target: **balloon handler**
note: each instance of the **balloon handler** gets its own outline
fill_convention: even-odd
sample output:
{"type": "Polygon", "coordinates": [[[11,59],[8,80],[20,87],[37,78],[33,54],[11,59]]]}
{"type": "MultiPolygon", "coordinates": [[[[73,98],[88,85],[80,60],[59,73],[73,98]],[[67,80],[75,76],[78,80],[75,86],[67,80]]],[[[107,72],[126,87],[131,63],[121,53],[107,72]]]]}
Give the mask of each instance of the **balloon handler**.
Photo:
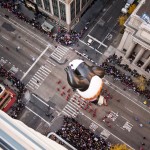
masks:
{"type": "Polygon", "coordinates": [[[103,97],[101,96],[100,95],[101,89],[102,91],[103,83],[102,79],[104,76],[104,71],[101,67],[97,66],[90,66],[84,62],[85,61],[78,59],[76,59],[69,63],[69,66],[66,67],[65,70],[67,74],[67,79],[69,84],[72,88],[73,89],[77,91],[82,98],[84,98],[84,100],[97,104],[97,103],[101,105],[102,103],[105,104],[105,101],[103,97]]]}

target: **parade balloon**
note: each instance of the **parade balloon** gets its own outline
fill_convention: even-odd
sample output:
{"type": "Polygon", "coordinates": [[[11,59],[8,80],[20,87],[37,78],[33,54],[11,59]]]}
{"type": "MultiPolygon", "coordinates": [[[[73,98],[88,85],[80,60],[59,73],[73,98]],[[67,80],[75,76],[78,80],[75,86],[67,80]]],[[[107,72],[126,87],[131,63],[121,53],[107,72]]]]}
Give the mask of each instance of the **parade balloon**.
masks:
{"type": "Polygon", "coordinates": [[[84,62],[85,61],[78,59],[76,59],[69,63],[69,66],[66,67],[65,70],[67,74],[67,79],[70,86],[74,89],[76,89],[80,96],[84,98],[85,100],[92,101],[96,101],[99,96],[103,86],[103,82],[102,79],[104,76],[104,70],[98,66],[90,66],[84,62]]]}

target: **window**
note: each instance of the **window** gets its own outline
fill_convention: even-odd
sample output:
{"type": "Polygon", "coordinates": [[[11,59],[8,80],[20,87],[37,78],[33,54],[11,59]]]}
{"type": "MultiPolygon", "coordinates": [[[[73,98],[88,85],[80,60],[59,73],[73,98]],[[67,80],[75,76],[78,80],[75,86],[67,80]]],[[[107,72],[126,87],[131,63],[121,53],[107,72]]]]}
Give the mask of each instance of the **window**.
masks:
{"type": "Polygon", "coordinates": [[[58,3],[57,0],[52,0],[53,11],[55,16],[59,17],[58,7],[58,3]]]}
{"type": "Polygon", "coordinates": [[[60,10],[61,19],[66,22],[66,15],[65,4],[61,2],[59,2],[60,10]]]}
{"type": "Polygon", "coordinates": [[[72,21],[75,17],[75,2],[74,0],[71,4],[71,19],[72,21]]]}
{"type": "Polygon", "coordinates": [[[82,8],[86,5],[87,1],[88,0],[82,0],[82,8]]]}
{"type": "Polygon", "coordinates": [[[51,12],[50,7],[50,5],[49,0],[43,0],[45,9],[46,11],[51,12]]]}
{"type": "Polygon", "coordinates": [[[41,0],[36,0],[37,6],[42,7],[42,3],[41,0]]]}
{"type": "Polygon", "coordinates": [[[80,11],[80,0],[76,0],[76,16],[80,11]]]}

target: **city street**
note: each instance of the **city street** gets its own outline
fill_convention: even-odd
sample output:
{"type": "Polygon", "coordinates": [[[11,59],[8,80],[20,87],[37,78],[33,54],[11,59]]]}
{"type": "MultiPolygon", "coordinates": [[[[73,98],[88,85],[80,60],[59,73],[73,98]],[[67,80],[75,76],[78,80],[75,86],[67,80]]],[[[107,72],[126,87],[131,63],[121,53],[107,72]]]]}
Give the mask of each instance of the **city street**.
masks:
{"type": "Polygon", "coordinates": [[[109,46],[114,40],[117,35],[118,35],[120,31],[120,27],[118,21],[119,16],[123,14],[121,14],[121,9],[125,4],[125,2],[123,1],[117,0],[115,1],[114,1],[105,7],[97,19],[95,24],[93,25],[92,23],[92,28],[89,28],[86,34],[82,40],[80,40],[79,44],[80,44],[82,49],[81,52],[83,49],[87,49],[89,51],[96,51],[99,55],[104,54],[104,53],[109,46]],[[89,39],[92,39],[92,43],[89,45],[87,44],[89,39]]]}
{"type": "MultiPolygon", "coordinates": [[[[86,127],[99,136],[101,136],[111,143],[124,143],[129,147],[136,150],[140,149],[142,141],[145,143],[144,149],[150,149],[150,124],[148,124],[150,120],[150,110],[144,105],[137,100],[137,97],[134,97],[122,89],[111,80],[105,76],[103,80],[104,82],[104,87],[112,97],[112,99],[108,101],[108,106],[99,106],[92,103],[89,108],[85,109],[86,102],[84,100],[80,99],[78,94],[72,90],[67,81],[66,73],[64,70],[71,60],[81,58],[90,65],[93,65],[92,62],[77,54],[72,47],[65,47],[47,38],[46,35],[41,34],[33,28],[14,18],[9,15],[9,19],[5,18],[3,12],[0,12],[0,65],[10,72],[24,83],[27,89],[27,91],[23,99],[26,105],[21,115],[20,113],[19,120],[20,120],[30,127],[44,134],[48,131],[57,131],[61,126],[64,115],[75,118],[78,122],[86,127]],[[143,137],[147,138],[143,141],[143,137]],[[68,95],[70,99],[68,100],[68,95]]],[[[121,9],[125,2],[117,0],[109,6],[108,6],[96,23],[87,33],[84,39],[80,40],[78,50],[88,48],[93,50],[94,49],[103,54],[107,49],[119,32],[119,28],[117,25],[117,20],[121,9]],[[91,46],[87,46],[87,42],[89,38],[93,39],[94,41],[91,46]]]]}

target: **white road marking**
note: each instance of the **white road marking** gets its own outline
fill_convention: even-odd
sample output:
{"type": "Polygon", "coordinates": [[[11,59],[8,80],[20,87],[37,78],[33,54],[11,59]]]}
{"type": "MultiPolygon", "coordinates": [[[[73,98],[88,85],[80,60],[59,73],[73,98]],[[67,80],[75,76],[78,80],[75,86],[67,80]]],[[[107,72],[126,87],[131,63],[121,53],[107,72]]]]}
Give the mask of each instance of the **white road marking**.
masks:
{"type": "Polygon", "coordinates": [[[107,22],[108,23],[112,18],[113,17],[110,17],[107,22]]]}
{"type": "Polygon", "coordinates": [[[33,90],[34,90],[34,87],[31,86],[31,84],[27,84],[27,86],[33,90]]]}
{"type": "Polygon", "coordinates": [[[95,41],[102,45],[106,48],[109,47],[102,42],[88,34],[88,38],[89,37],[95,41]]]}
{"type": "Polygon", "coordinates": [[[104,129],[109,132],[112,134],[110,135],[112,135],[116,138],[123,143],[124,143],[133,150],[136,150],[124,141],[122,140],[111,132],[109,131],[105,128],[99,124],[89,117],[82,113],[82,115],[83,115],[90,120],[103,129],[104,129]]]}
{"type": "Polygon", "coordinates": [[[35,99],[37,99],[45,105],[48,106],[50,106],[42,100],[34,94],[31,95],[37,98],[35,99]]]}
{"type": "Polygon", "coordinates": [[[132,113],[134,112],[129,109],[130,108],[125,107],[125,109],[126,109],[132,113]]]}
{"type": "Polygon", "coordinates": [[[9,39],[2,35],[3,38],[7,40],[9,40],[9,39]]]}
{"type": "Polygon", "coordinates": [[[32,47],[34,48],[32,49],[35,49],[39,51],[39,52],[43,52],[42,51],[30,43],[31,42],[25,41],[26,43],[32,47]]]}
{"type": "Polygon", "coordinates": [[[55,49],[51,54],[50,56],[56,60],[56,61],[60,62],[62,58],[63,58],[66,53],[67,55],[67,53],[69,49],[65,47],[60,45],[61,46],[59,46],[56,48],[55,49]]]}
{"type": "Polygon", "coordinates": [[[54,66],[56,66],[56,65],[48,60],[46,61],[54,66]]]}
{"type": "Polygon", "coordinates": [[[121,116],[122,118],[129,122],[129,120],[123,116],[121,116]]]}
{"type": "Polygon", "coordinates": [[[128,130],[126,131],[130,132],[133,126],[130,122],[126,122],[123,126],[122,128],[128,130]]]}
{"type": "Polygon", "coordinates": [[[117,119],[118,115],[118,113],[116,113],[112,111],[111,111],[109,115],[107,117],[111,119],[113,121],[115,121],[117,119]]]}
{"type": "Polygon", "coordinates": [[[50,70],[44,66],[41,66],[41,70],[44,70],[47,74],[48,72],[48,74],[52,71],[50,70]],[[46,70],[47,70],[47,71],[46,72],[46,70]]]}
{"type": "Polygon", "coordinates": [[[101,17],[93,27],[89,32],[89,35],[98,23],[103,17],[112,6],[111,4],[108,9],[105,11],[101,17]]]}
{"type": "Polygon", "coordinates": [[[50,123],[48,122],[35,112],[29,108],[30,107],[25,106],[27,109],[37,116],[50,126],[50,123]]]}
{"type": "MultiPolygon", "coordinates": [[[[96,49],[91,46],[88,46],[92,49],[94,49],[97,53],[102,54],[104,54],[100,52],[96,49]]],[[[79,39],[79,41],[86,45],[88,44],[83,41],[79,39]]],[[[76,50],[76,52],[77,52],[77,51],[76,50]]],[[[78,51],[78,53],[79,53],[79,52],[78,51]]]]}
{"type": "Polygon", "coordinates": [[[106,140],[107,139],[108,139],[110,135],[111,135],[109,131],[104,129],[100,134],[101,137],[106,140]]]}
{"type": "Polygon", "coordinates": [[[29,84],[33,83],[35,87],[36,86],[39,87],[39,83],[38,85],[36,81],[31,79],[29,82],[29,84]]]}
{"type": "Polygon", "coordinates": [[[89,128],[93,130],[93,132],[99,127],[94,123],[92,122],[89,127],[89,128]]]}
{"type": "Polygon", "coordinates": [[[47,45],[46,49],[45,49],[35,61],[27,71],[22,77],[20,80],[22,81],[31,70],[39,60],[44,54],[48,49],[50,46],[51,45],[47,45]]]}
{"type": "Polygon", "coordinates": [[[28,63],[25,63],[29,66],[32,66],[28,63]]]}
{"type": "Polygon", "coordinates": [[[34,75],[35,77],[36,79],[36,77],[42,79],[40,80],[45,80],[45,78],[42,78],[38,73],[38,72],[34,75]]]}
{"type": "Polygon", "coordinates": [[[39,69],[38,72],[39,72],[45,76],[46,78],[48,75],[50,73],[46,72],[49,73],[47,74],[43,71],[41,70],[43,69],[39,69]]]}

